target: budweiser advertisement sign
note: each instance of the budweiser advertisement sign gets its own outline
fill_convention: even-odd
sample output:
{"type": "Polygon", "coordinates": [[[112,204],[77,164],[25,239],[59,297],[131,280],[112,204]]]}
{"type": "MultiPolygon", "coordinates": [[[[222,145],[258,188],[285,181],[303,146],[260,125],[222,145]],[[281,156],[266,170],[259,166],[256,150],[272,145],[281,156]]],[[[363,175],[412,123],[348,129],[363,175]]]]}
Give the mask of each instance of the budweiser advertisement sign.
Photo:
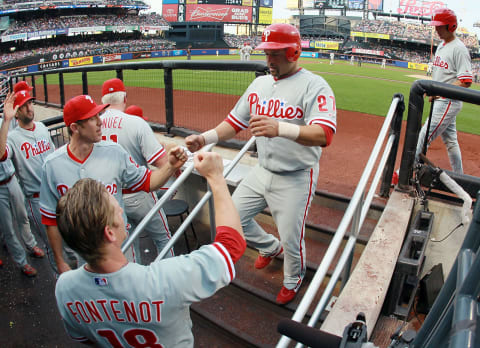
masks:
{"type": "Polygon", "coordinates": [[[433,1],[411,0],[400,0],[399,4],[399,8],[397,10],[398,14],[403,14],[415,16],[432,16],[434,11],[438,9],[447,7],[445,3],[441,1],[433,1]]]}
{"type": "Polygon", "coordinates": [[[227,22],[248,23],[252,22],[252,7],[240,6],[216,5],[187,5],[186,21],[215,22],[227,22]]]}

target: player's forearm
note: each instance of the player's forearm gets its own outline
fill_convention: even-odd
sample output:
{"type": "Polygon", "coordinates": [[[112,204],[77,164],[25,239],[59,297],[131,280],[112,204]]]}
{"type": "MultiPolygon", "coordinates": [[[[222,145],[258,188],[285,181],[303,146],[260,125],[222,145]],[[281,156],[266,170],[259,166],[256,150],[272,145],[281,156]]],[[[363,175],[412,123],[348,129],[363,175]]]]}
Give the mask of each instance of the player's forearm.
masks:
{"type": "Polygon", "coordinates": [[[225,121],[222,121],[215,129],[218,135],[218,140],[220,141],[227,140],[232,138],[236,135],[236,131],[235,130],[230,124],[225,121]]]}
{"type": "Polygon", "coordinates": [[[160,188],[168,181],[171,176],[175,173],[176,169],[173,167],[167,162],[161,167],[153,171],[152,172],[150,179],[150,192],[154,191],[160,188]]]}
{"type": "Polygon", "coordinates": [[[306,126],[300,126],[300,132],[298,137],[295,141],[300,144],[306,146],[325,146],[327,143],[326,135],[322,127],[317,125],[310,125],[306,126]]]}
{"type": "Polygon", "coordinates": [[[46,226],[47,231],[47,235],[49,243],[54,255],[54,259],[56,264],[58,268],[60,264],[65,263],[62,252],[62,238],[57,226],[46,226]]]}
{"type": "Polygon", "coordinates": [[[4,120],[0,128],[0,158],[4,156],[6,150],[6,146],[10,122],[4,120]]]}
{"type": "Polygon", "coordinates": [[[239,215],[233,202],[224,177],[220,175],[212,178],[207,178],[208,183],[211,189],[214,201],[215,207],[215,220],[216,226],[228,226],[238,231],[242,237],[244,237],[243,232],[241,226],[239,215]]]}

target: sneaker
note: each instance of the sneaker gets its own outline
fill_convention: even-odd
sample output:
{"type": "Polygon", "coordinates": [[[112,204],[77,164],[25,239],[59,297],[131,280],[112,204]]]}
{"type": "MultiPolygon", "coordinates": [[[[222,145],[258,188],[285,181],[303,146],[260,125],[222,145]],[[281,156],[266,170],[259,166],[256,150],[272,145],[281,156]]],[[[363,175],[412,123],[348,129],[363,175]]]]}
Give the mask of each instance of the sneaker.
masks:
{"type": "Polygon", "coordinates": [[[29,277],[33,277],[37,275],[37,270],[30,265],[28,263],[21,268],[22,273],[29,277]]]}
{"type": "Polygon", "coordinates": [[[36,257],[37,258],[43,258],[45,256],[45,252],[40,248],[37,245],[30,250],[32,256],[36,257]]]}
{"type": "Polygon", "coordinates": [[[273,259],[275,257],[279,255],[283,252],[283,247],[280,247],[280,250],[276,253],[271,256],[266,256],[258,255],[258,256],[255,262],[254,267],[257,269],[262,269],[266,267],[273,259]]]}
{"type": "Polygon", "coordinates": [[[286,304],[293,300],[296,295],[296,291],[292,289],[292,290],[287,289],[284,285],[281,289],[277,296],[276,301],[279,304],[286,304]]]}

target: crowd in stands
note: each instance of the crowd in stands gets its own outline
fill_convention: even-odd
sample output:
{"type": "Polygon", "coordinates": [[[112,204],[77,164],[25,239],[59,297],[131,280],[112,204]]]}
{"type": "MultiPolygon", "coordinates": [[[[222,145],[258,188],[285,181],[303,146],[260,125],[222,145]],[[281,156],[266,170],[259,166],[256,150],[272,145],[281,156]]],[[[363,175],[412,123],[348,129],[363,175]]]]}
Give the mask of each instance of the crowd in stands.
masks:
{"type": "MultiPolygon", "coordinates": [[[[435,31],[433,31],[431,26],[426,24],[397,21],[375,20],[362,20],[352,24],[352,31],[371,33],[389,34],[393,36],[406,38],[414,41],[420,39],[426,39],[430,40],[430,33],[433,33],[433,37],[435,42],[441,41],[435,31]]],[[[456,36],[463,41],[466,46],[470,48],[479,48],[479,42],[477,36],[457,30],[456,36]]]]}
{"type": "Polygon", "coordinates": [[[34,19],[27,22],[21,21],[16,21],[9,26],[9,28],[1,35],[4,35],[42,30],[95,26],[118,25],[116,26],[139,25],[168,26],[168,22],[161,16],[154,13],[144,15],[127,15],[123,16],[109,15],[98,15],[88,16],[84,15],[55,17],[47,18],[34,19]]]}
{"type": "Polygon", "coordinates": [[[0,4],[0,9],[28,8],[33,8],[43,6],[53,6],[84,5],[127,5],[146,6],[145,2],[140,0],[83,0],[79,1],[45,0],[3,0],[0,4]]]}
{"type": "Polygon", "coordinates": [[[73,51],[82,52],[79,56],[83,56],[131,52],[146,51],[155,51],[163,49],[175,49],[175,43],[171,41],[160,38],[151,38],[149,39],[123,40],[119,40],[99,42],[81,42],[56,46],[45,47],[32,50],[24,50],[0,55],[0,63],[2,64],[28,57],[39,55],[55,53],[59,56],[61,53],[66,54],[73,51]]]}
{"type": "Polygon", "coordinates": [[[257,46],[257,45],[261,43],[261,36],[254,36],[242,35],[224,34],[224,40],[227,44],[229,47],[236,48],[243,46],[244,46],[245,43],[249,43],[253,48],[257,46]]]}

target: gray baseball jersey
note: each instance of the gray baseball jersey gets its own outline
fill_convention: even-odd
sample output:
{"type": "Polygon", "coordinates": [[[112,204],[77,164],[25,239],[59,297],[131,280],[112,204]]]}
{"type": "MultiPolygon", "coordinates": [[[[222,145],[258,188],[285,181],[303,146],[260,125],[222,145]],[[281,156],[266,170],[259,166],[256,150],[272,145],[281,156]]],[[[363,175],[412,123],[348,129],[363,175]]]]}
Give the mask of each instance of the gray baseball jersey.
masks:
{"type": "Polygon", "coordinates": [[[432,80],[452,84],[458,79],[461,80],[472,80],[473,76],[472,71],[470,54],[464,44],[457,38],[446,44],[443,41],[437,48],[433,63],[432,80]]]}
{"type": "Polygon", "coordinates": [[[68,144],[63,146],[46,158],[42,173],[40,196],[40,210],[42,214],[42,221],[47,224],[55,224],[55,215],[57,202],[62,195],[79,180],[83,178],[90,178],[95,179],[103,183],[108,191],[115,197],[123,210],[122,186],[134,192],[141,190],[149,179],[150,170],[142,166],[138,166],[128,153],[120,145],[110,142],[94,143],[92,151],[84,161],[80,161],[69,151],[68,144]]]}
{"type": "Polygon", "coordinates": [[[57,304],[67,331],[73,339],[80,342],[89,340],[103,347],[193,347],[192,323],[189,312],[189,304],[206,298],[231,282],[235,275],[234,265],[228,251],[221,243],[216,242],[191,253],[173,258],[158,260],[147,266],[130,263],[117,272],[106,274],[98,274],[86,271],[84,267],[62,274],[56,285],[56,294],[57,304]]]}
{"type": "MultiPolygon", "coordinates": [[[[246,240],[251,245],[257,249],[262,256],[271,256],[277,254],[281,248],[280,241],[274,236],[264,231],[253,218],[266,207],[270,208],[280,236],[284,251],[284,286],[288,289],[298,289],[303,279],[306,268],[306,255],[304,238],[305,222],[315,189],[319,171],[319,161],[322,151],[320,146],[304,146],[283,137],[256,137],[259,163],[238,186],[233,195],[233,199],[240,216],[246,240]]],[[[257,78],[252,83],[225,120],[238,131],[248,128],[250,115],[260,115],[274,118],[280,122],[289,122],[300,126],[317,124],[336,130],[336,111],[334,94],[324,79],[304,69],[284,78],[277,79],[270,75],[257,78]]]]}
{"type": "MultiPolygon", "coordinates": [[[[137,164],[145,166],[152,164],[159,159],[166,155],[165,149],[158,141],[148,123],[139,117],[129,115],[115,109],[109,109],[101,116],[102,124],[102,139],[112,141],[118,143],[130,154],[137,164]]],[[[125,194],[124,198],[125,208],[125,212],[133,228],[140,223],[140,222],[153,207],[156,203],[156,198],[154,193],[139,192],[131,194],[125,194]]],[[[150,221],[144,229],[152,239],[157,247],[158,251],[162,250],[171,238],[167,220],[162,208],[150,221]]],[[[168,254],[173,257],[173,250],[168,254]]]]}
{"type": "MultiPolygon", "coordinates": [[[[274,118],[278,121],[296,124],[301,126],[316,124],[327,126],[336,131],[336,110],[334,93],[323,78],[304,69],[300,70],[287,78],[277,79],[270,75],[260,77],[254,80],[229,114],[226,121],[238,131],[248,128],[250,115],[260,115],[274,118]]],[[[280,137],[269,138],[260,137],[256,139],[260,165],[273,172],[290,172],[310,168],[317,164],[321,155],[321,146],[310,147],[301,145],[288,139],[280,137]]]]}
{"type": "Polygon", "coordinates": [[[13,161],[22,187],[24,191],[25,196],[29,197],[36,193],[40,193],[40,188],[42,167],[47,156],[55,151],[55,147],[49,133],[48,129],[43,123],[35,122],[33,130],[28,130],[18,127],[9,132],[7,142],[7,157],[13,161]]]}

